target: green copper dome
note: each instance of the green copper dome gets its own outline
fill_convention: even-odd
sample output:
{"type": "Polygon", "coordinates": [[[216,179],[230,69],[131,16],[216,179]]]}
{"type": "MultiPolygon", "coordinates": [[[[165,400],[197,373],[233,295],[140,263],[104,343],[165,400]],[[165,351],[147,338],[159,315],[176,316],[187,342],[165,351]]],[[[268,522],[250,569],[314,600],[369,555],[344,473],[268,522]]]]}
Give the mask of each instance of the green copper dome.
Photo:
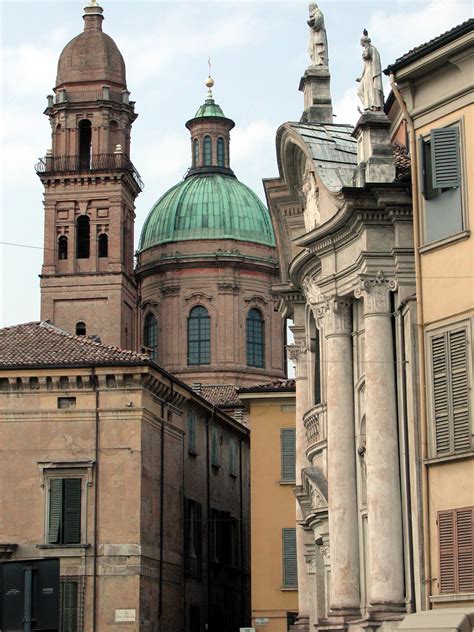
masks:
{"type": "Polygon", "coordinates": [[[208,98],[203,105],[200,106],[197,111],[194,118],[211,117],[215,117],[226,118],[220,106],[214,102],[213,98],[208,98]]]}
{"type": "Polygon", "coordinates": [[[160,198],[147,217],[141,234],[139,246],[140,251],[164,243],[186,240],[231,239],[263,244],[269,246],[275,246],[275,238],[269,212],[254,192],[231,175],[213,173],[192,175],[173,187],[160,198]]]}

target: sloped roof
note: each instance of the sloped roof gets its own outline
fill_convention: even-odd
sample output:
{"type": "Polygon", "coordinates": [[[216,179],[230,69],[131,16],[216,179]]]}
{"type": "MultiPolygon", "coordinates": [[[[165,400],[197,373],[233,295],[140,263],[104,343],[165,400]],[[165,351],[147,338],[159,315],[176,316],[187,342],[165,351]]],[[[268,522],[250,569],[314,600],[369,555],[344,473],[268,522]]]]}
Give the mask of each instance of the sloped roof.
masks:
{"type": "Polygon", "coordinates": [[[291,122],[285,125],[299,135],[308,148],[315,164],[316,171],[324,184],[331,192],[338,192],[343,186],[352,186],[352,178],[357,162],[357,142],[352,136],[353,126],[340,124],[310,124],[291,122]]]}
{"type": "Polygon", "coordinates": [[[225,384],[221,385],[202,385],[201,396],[207,400],[215,406],[232,408],[237,407],[242,407],[242,403],[237,394],[237,389],[234,385],[225,384]]]}
{"type": "Polygon", "coordinates": [[[279,379],[252,386],[239,388],[237,392],[241,393],[264,392],[294,392],[296,389],[296,382],[294,378],[289,378],[287,379],[279,379]]]}
{"type": "Polygon", "coordinates": [[[151,362],[146,354],[141,354],[111,346],[105,345],[85,337],[72,335],[53,325],[48,321],[26,323],[0,329],[0,368],[4,369],[33,367],[38,368],[76,366],[136,365],[151,362]]]}

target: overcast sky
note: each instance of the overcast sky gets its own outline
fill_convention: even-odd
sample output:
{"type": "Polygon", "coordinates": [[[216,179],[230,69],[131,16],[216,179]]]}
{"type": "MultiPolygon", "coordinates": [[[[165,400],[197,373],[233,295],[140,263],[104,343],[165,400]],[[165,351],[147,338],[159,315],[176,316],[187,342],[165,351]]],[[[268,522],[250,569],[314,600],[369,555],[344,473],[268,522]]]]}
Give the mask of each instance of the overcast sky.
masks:
{"type": "MultiPolygon", "coordinates": [[[[137,200],[136,240],[151,205],[171,186],[180,180],[190,163],[188,133],[184,125],[205,98],[204,81],[207,75],[207,58],[211,56],[215,100],[236,123],[231,142],[231,164],[238,177],[264,198],[261,179],[277,175],[274,142],[277,127],[287,120],[298,120],[302,110],[302,94],[298,92],[299,79],[309,63],[308,52],[307,2],[244,1],[186,2],[155,2],[104,0],[104,30],[114,38],[126,62],[128,86],[139,116],[133,126],[131,158],[145,181],[145,190],[137,200]]],[[[82,2],[0,1],[2,31],[1,70],[2,74],[1,207],[0,241],[29,246],[0,245],[0,326],[39,319],[39,275],[42,261],[43,227],[42,186],[32,167],[51,145],[49,123],[43,112],[55,82],[57,60],[64,45],[82,30],[82,2]]],[[[362,69],[360,40],[362,29],[366,28],[381,54],[383,68],[411,49],[471,17],[473,2],[464,0],[376,1],[321,0],[328,35],[333,104],[337,122],[354,123],[357,118],[356,78],[362,69]]]]}

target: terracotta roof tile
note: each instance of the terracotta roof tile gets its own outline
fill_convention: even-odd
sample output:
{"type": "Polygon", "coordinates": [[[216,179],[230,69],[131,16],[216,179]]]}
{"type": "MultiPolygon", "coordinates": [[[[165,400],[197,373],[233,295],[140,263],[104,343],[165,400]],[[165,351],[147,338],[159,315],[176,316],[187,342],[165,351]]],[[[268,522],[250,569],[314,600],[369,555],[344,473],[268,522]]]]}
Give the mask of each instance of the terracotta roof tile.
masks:
{"type": "Polygon", "coordinates": [[[296,383],[294,378],[289,378],[285,379],[279,379],[271,381],[257,385],[246,387],[242,387],[238,389],[238,392],[246,393],[251,392],[262,392],[285,391],[295,391],[296,387],[296,383]]]}
{"type": "Polygon", "coordinates": [[[225,384],[223,385],[202,385],[201,395],[211,403],[220,407],[242,407],[242,403],[238,396],[236,386],[225,384]]]}
{"type": "Polygon", "coordinates": [[[86,337],[76,336],[70,334],[53,325],[48,321],[26,323],[0,329],[0,368],[8,368],[82,366],[95,366],[149,363],[148,355],[141,354],[102,344],[86,337]]]}

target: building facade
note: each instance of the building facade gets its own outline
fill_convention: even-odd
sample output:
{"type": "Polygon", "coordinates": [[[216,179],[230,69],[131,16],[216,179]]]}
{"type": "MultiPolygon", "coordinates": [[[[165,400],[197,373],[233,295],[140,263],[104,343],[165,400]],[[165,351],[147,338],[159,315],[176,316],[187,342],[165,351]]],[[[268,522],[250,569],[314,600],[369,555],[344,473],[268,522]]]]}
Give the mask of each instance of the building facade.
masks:
{"type": "Polygon", "coordinates": [[[3,510],[0,536],[2,561],[60,558],[61,631],[66,632],[117,630],[164,631],[236,630],[249,622],[249,431],[151,362],[146,355],[125,351],[71,335],[44,321],[1,329],[0,430],[3,453],[1,472],[3,510]]]}
{"type": "Polygon", "coordinates": [[[287,632],[296,619],[298,611],[296,549],[296,536],[293,488],[295,481],[295,383],[292,378],[239,389],[239,397],[246,406],[252,441],[251,460],[251,592],[252,626],[270,632],[287,632]]]}

